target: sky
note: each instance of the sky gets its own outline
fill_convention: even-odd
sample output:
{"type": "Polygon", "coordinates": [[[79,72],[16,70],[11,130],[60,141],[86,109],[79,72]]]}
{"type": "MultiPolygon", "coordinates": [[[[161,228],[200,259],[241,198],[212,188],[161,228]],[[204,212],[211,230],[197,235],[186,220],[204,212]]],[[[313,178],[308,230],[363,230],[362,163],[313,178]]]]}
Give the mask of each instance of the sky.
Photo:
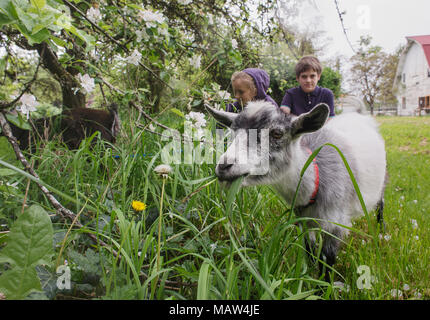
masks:
{"type": "MultiPolygon", "coordinates": [[[[343,15],[344,24],[347,29],[348,37],[353,46],[357,46],[357,42],[361,35],[370,35],[373,39],[373,44],[381,46],[385,52],[390,53],[394,52],[397,47],[402,44],[406,44],[405,36],[410,36],[430,34],[430,0],[337,0],[341,12],[346,11],[346,15],[343,15]]],[[[326,31],[325,37],[332,39],[328,42],[330,44],[326,51],[328,55],[337,54],[341,54],[349,57],[353,55],[353,51],[349,45],[343,31],[334,0],[311,0],[302,13],[305,21],[309,19],[317,22],[317,28],[326,31]]]]}

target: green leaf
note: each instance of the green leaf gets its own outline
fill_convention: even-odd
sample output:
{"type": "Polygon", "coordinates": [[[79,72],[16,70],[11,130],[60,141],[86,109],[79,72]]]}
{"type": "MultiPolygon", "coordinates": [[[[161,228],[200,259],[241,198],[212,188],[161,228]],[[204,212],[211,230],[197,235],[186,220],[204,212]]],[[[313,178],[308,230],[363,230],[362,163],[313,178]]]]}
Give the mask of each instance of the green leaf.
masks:
{"type": "Polygon", "coordinates": [[[197,291],[197,300],[206,300],[209,298],[210,282],[210,264],[206,262],[204,262],[201,267],[199,275],[197,291]]]}
{"type": "Polygon", "coordinates": [[[15,20],[7,15],[0,12],[0,27],[7,24],[13,23],[15,20]]]}
{"type": "Polygon", "coordinates": [[[9,234],[8,245],[0,252],[0,262],[9,262],[12,268],[3,273],[0,277],[0,292],[4,293],[7,299],[22,299],[32,292],[41,290],[41,285],[35,267],[42,264],[48,264],[53,252],[53,229],[51,221],[46,211],[41,207],[37,205],[33,205],[20,215],[14,224],[9,234]]]}
{"type": "Polygon", "coordinates": [[[184,112],[182,112],[176,108],[171,108],[170,111],[178,115],[183,118],[185,118],[184,114],[182,113],[184,112]]]}
{"type": "Polygon", "coordinates": [[[25,130],[31,130],[31,127],[29,123],[25,121],[24,120],[20,114],[18,112],[18,115],[6,114],[6,119],[13,124],[18,127],[25,130]]]}
{"type": "Polygon", "coordinates": [[[31,0],[31,2],[35,8],[36,7],[39,11],[40,10],[44,8],[46,4],[46,0],[31,0]]]}

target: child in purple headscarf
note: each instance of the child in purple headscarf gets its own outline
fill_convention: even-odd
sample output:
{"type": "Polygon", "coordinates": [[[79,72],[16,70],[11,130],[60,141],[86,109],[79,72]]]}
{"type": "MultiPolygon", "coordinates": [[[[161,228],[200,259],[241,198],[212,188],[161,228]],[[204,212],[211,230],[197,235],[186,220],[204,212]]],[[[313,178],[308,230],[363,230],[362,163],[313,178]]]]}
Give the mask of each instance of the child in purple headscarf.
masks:
{"type": "Polygon", "coordinates": [[[266,93],[269,87],[270,81],[270,77],[265,70],[254,68],[249,68],[242,71],[236,72],[233,74],[231,79],[234,95],[237,100],[234,104],[227,104],[226,111],[231,112],[241,112],[249,101],[258,100],[264,100],[272,103],[278,107],[278,104],[266,93]]]}

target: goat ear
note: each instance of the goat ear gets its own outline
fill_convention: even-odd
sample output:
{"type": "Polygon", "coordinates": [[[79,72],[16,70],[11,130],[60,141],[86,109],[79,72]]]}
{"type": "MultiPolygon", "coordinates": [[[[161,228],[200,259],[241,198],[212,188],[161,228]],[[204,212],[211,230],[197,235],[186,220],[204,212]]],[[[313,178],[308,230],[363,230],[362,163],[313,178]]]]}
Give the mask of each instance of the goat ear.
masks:
{"type": "Polygon", "coordinates": [[[317,105],[311,110],[307,113],[301,115],[296,118],[292,121],[292,129],[291,133],[293,138],[296,138],[303,134],[308,133],[314,132],[321,128],[326,122],[329,115],[329,108],[327,104],[321,103],[317,105]]]}
{"type": "Polygon", "coordinates": [[[230,127],[232,123],[236,118],[238,114],[215,109],[205,104],[206,109],[207,109],[212,116],[219,122],[223,124],[228,127],[230,127]]]}

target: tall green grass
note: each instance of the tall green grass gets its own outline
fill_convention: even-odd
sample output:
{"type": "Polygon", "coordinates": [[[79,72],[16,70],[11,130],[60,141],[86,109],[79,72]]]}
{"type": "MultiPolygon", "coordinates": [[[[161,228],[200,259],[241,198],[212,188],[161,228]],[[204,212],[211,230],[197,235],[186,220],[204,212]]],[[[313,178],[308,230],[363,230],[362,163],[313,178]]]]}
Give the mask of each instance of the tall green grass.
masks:
{"type": "MultiPolygon", "coordinates": [[[[412,298],[416,292],[428,298],[429,237],[424,232],[428,226],[429,199],[424,190],[428,187],[430,155],[418,147],[425,137],[430,140],[428,128],[419,133],[403,121],[410,120],[383,118],[381,128],[387,144],[388,168],[391,177],[386,192],[386,216],[387,234],[378,229],[374,212],[370,212],[353,226],[350,238],[345,243],[335,266],[334,280],[343,282],[347,289],[340,290],[338,283],[327,283],[320,278],[317,264],[309,260],[304,245],[307,232],[300,224],[303,219],[295,217],[284,203],[269,187],[238,188],[239,181],[228,190],[220,188],[214,177],[214,165],[172,165],[173,170],[166,181],[162,198],[163,181],[152,170],[161,162],[159,152],[163,144],[159,137],[125,125],[122,139],[113,147],[97,142],[94,148],[90,147],[90,139],[81,145],[79,150],[72,152],[53,142],[48,143],[44,149],[33,157],[38,163],[37,171],[41,180],[53,190],[60,201],[75,213],[82,212],[79,218],[84,228],[72,227],[70,233],[65,237],[72,222],[53,217],[55,234],[58,239],[56,259],[62,247],[62,263],[65,259],[71,268],[72,279],[76,284],[74,291],[57,295],[63,298],[137,299],[391,299],[391,289],[402,289],[406,282],[411,288],[409,292],[403,291],[403,298],[412,298]],[[378,281],[372,284],[372,289],[358,289],[357,282],[360,276],[356,269],[361,265],[369,266],[372,274],[378,281]],[[145,211],[135,212],[130,205],[133,200],[143,201],[147,206],[145,211]],[[90,232],[109,245],[105,247],[97,246],[86,236],[90,232]],[[400,148],[409,141],[411,153],[400,148]],[[418,229],[413,229],[410,219],[417,219],[418,229]],[[159,231],[160,208],[162,214],[161,235],[159,231]],[[384,240],[383,235],[391,235],[390,241],[384,240]],[[91,294],[83,292],[84,285],[91,294]],[[161,258],[157,258],[158,244],[161,258]],[[95,265],[90,271],[88,265],[95,265]]],[[[52,208],[33,182],[30,187],[27,203],[40,203],[53,214],[52,208]]],[[[7,177],[10,182],[18,182],[17,201],[22,201],[26,180],[19,174],[7,177]]],[[[175,115],[166,114],[163,123],[175,123],[175,115]]],[[[425,118],[416,120],[420,129],[425,118]]],[[[5,208],[2,215],[10,215],[11,210],[5,208]]],[[[8,191],[1,189],[1,196],[5,197],[8,191]]],[[[15,218],[9,216],[9,223],[15,218]]]]}

